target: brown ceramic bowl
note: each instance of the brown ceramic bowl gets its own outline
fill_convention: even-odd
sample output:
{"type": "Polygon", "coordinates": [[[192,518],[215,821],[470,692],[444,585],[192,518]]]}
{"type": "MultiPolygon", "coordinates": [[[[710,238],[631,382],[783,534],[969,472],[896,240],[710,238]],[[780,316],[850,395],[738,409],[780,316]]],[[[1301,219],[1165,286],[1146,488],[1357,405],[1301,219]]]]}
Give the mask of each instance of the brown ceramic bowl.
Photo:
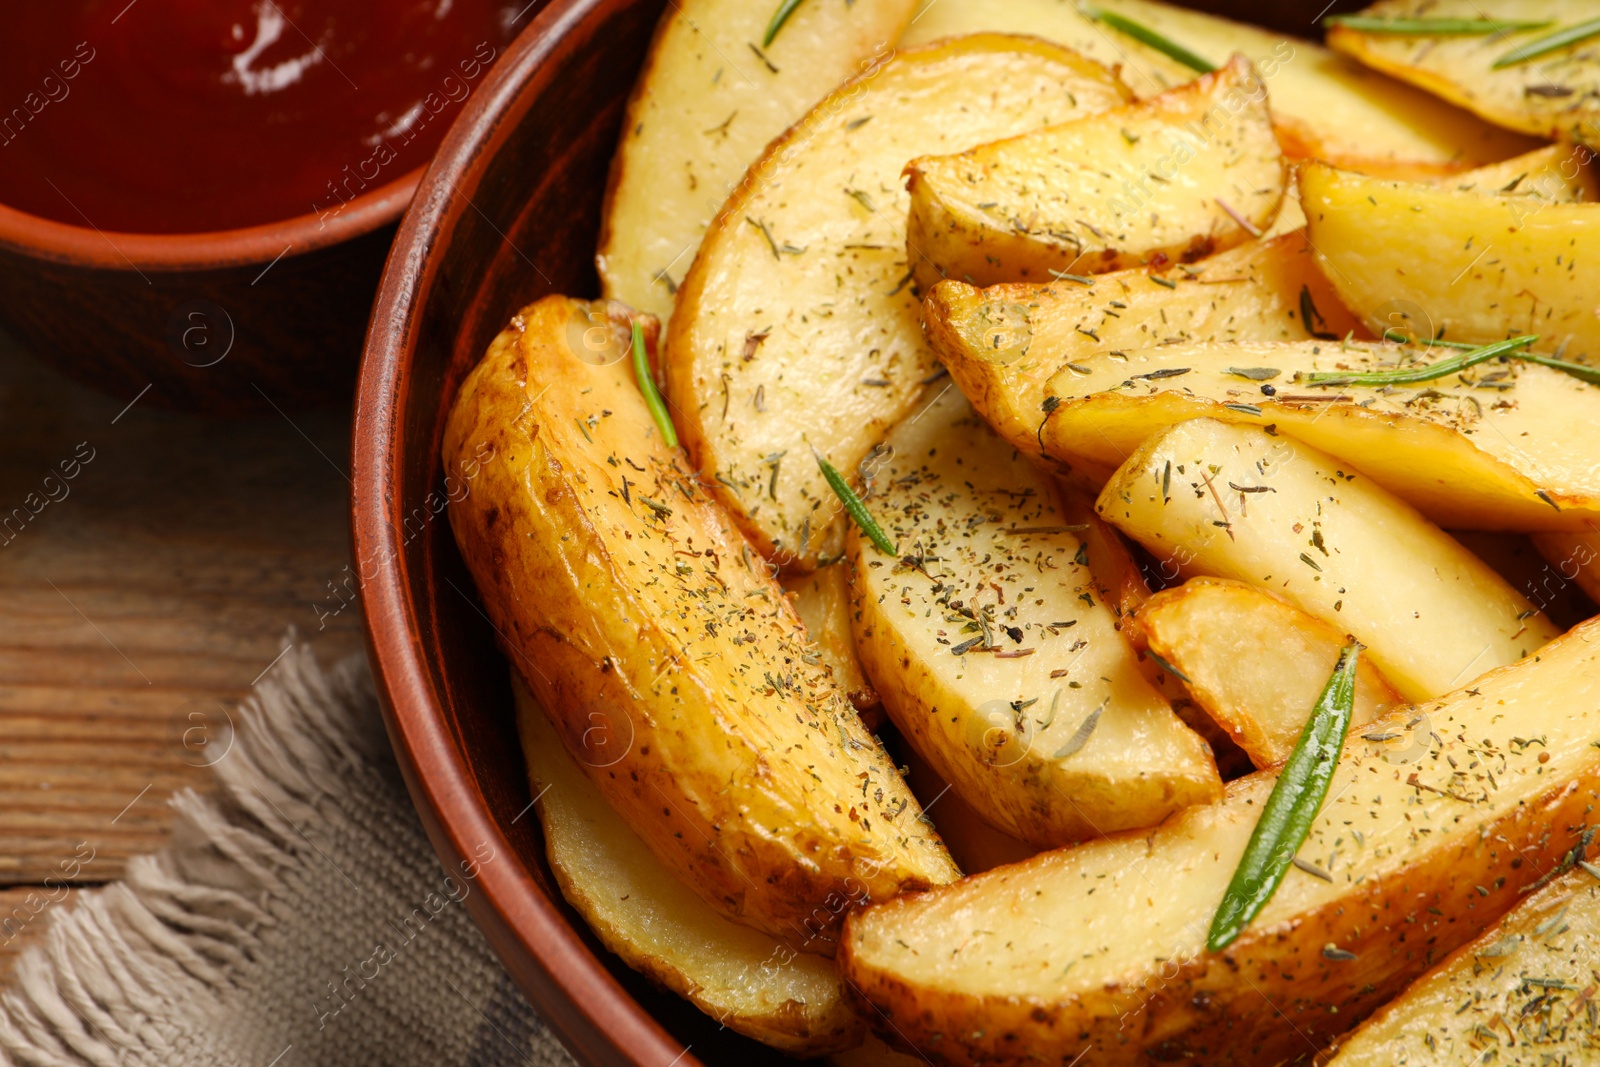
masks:
{"type": "Polygon", "coordinates": [[[351,393],[369,308],[397,222],[412,197],[422,173],[422,167],[360,195],[324,223],[316,214],[230,231],[166,235],[109,233],[49,220],[0,205],[0,324],[33,352],[79,380],[112,395],[147,404],[219,414],[278,408],[286,411],[346,399],[351,393]]]}
{"type": "MultiPolygon", "coordinates": [[[[664,0],[553,0],[512,47],[454,125],[402,223],[380,289],[361,370],[354,435],[354,549],[362,577],[368,641],[392,740],[425,825],[446,866],[455,871],[484,854],[466,904],[521,987],[582,1063],[642,1067],[763,1063],[779,1056],[723,1030],[675,997],[654,989],[604,951],[561,897],[547,868],[515,731],[506,668],[445,519],[439,444],[446,413],[455,389],[514,311],[545,294],[597,295],[593,258],[606,175],[625,102],[664,0]]],[[[1322,3],[1243,2],[1210,6],[1305,34],[1322,3]]]]}

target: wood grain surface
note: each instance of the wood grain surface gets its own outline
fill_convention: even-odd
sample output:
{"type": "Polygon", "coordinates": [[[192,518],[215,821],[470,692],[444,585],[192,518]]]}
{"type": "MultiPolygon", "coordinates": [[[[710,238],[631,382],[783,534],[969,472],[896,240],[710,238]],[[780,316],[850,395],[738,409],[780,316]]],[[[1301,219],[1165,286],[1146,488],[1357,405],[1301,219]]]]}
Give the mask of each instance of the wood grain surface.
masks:
{"type": "Polygon", "coordinates": [[[0,334],[0,744],[0,976],[8,976],[14,953],[43,935],[51,911],[67,904],[61,885],[97,885],[120,877],[129,856],[159,848],[169,839],[173,791],[211,788],[210,763],[226,756],[231,706],[275,663],[291,626],[313,639],[324,662],[360,649],[359,621],[348,564],[348,409],[224,420],[164,412],[130,396],[108,398],[66,381],[0,334]]]}

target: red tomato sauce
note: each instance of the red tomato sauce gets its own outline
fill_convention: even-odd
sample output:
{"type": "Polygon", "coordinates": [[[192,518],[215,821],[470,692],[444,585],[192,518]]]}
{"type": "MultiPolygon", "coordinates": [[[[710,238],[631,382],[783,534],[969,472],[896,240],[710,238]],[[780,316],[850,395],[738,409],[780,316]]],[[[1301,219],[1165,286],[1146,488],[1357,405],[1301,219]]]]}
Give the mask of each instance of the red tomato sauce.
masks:
{"type": "Polygon", "coordinates": [[[7,6],[5,32],[0,34],[0,203],[31,214],[104,231],[174,233],[232,229],[312,213],[329,219],[350,200],[426,163],[467,97],[480,86],[490,65],[528,18],[527,0],[28,0],[7,6]]]}

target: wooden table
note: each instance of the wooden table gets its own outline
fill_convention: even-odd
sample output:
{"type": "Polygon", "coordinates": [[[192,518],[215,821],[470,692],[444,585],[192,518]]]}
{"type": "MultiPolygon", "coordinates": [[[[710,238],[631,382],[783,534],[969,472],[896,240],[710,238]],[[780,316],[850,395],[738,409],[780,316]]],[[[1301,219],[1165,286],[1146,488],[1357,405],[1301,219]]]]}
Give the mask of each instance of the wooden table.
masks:
{"type": "Polygon", "coordinates": [[[7,976],[17,951],[43,936],[52,909],[67,906],[73,888],[101,884],[121,876],[129,856],[159,848],[169,839],[172,817],[166,798],[180,788],[211,789],[209,764],[227,742],[227,709],[275,665],[291,626],[312,639],[325,662],[360,649],[359,620],[348,563],[348,409],[223,422],[160,411],[144,397],[105,397],[71,383],[33,360],[0,333],[0,725],[0,972],[7,976]]]}

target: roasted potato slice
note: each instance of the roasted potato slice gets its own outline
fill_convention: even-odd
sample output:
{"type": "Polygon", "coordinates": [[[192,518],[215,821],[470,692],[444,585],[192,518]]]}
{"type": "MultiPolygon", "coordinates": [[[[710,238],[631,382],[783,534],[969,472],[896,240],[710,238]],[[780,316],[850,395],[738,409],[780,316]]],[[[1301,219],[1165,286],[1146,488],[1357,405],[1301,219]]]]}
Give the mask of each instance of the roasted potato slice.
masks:
{"type": "MultiPolygon", "coordinates": [[[[1537,146],[1533,139],[1502,130],[1457,107],[1366,68],[1313,42],[1152,0],[1098,0],[1096,5],[1139,21],[1219,66],[1237,51],[1252,58],[1269,84],[1276,127],[1286,151],[1295,158],[1319,158],[1365,172],[1412,178],[1451,173],[1509,157],[1537,146]]],[[[1031,33],[1065,44],[1109,66],[1121,65],[1123,78],[1139,97],[1148,97],[1193,79],[1194,72],[1132,38],[1086,20],[1074,4],[1063,0],[923,0],[902,41],[920,43],[951,34],[988,31],[1031,33]]]]}
{"type": "Polygon", "coordinates": [[[960,281],[941,282],[930,292],[923,309],[926,332],[932,348],[980,413],[1014,447],[1033,456],[1043,451],[1041,433],[1052,376],[1099,353],[1133,350],[1180,341],[1290,341],[1311,339],[1313,329],[1343,334],[1359,325],[1345,313],[1300,234],[1251,243],[1205,260],[1197,270],[1128,270],[1099,276],[1091,287],[1065,279],[1043,285],[1011,284],[981,290],[960,281]],[[1300,318],[1307,298],[1322,317],[1307,327],[1300,318]]]}
{"type": "Polygon", "coordinates": [[[598,365],[569,340],[573,323],[589,323],[604,307],[551,296],[523,309],[461,386],[446,424],[442,448],[447,470],[476,461],[474,489],[448,509],[458,544],[512,665],[543,705],[554,713],[564,743],[608,801],[639,833],[664,866],[722,914],[802,949],[829,954],[843,903],[949,881],[957,872],[902,779],[836,686],[777,582],[697,481],[681,451],[665,447],[626,361],[598,365]]]}
{"type": "Polygon", "coordinates": [[[796,575],[782,580],[782,584],[825,663],[832,671],[836,682],[858,712],[866,713],[881,710],[881,701],[866,678],[856,654],[850,620],[850,602],[849,581],[846,567],[841,561],[808,574],[796,575]]]}
{"type": "Polygon", "coordinates": [[[911,197],[906,236],[916,281],[925,292],[946,277],[981,285],[1045,279],[1063,273],[1089,274],[1171,262],[1188,263],[1259,236],[1277,215],[1287,179],[1287,165],[1273,132],[1265,85],[1247,59],[1237,55],[1226,67],[1152,98],[950,155],[918,157],[904,168],[911,197]]]}
{"type": "Polygon", "coordinates": [[[1126,639],[1117,631],[1115,610],[1100,598],[1073,517],[1063,506],[1050,479],[993,434],[956,390],[947,387],[941,398],[891,432],[870,502],[873,514],[903,555],[888,558],[857,532],[849,538],[857,649],[896,727],[964,801],[1005,834],[1043,848],[1117,829],[1151,825],[1183,806],[1215,800],[1222,788],[1208,747],[1173,714],[1170,704],[1145,678],[1126,639]]]}
{"type": "Polygon", "coordinates": [[[1412,1067],[1440,1063],[1492,1063],[1500,1067],[1533,1067],[1600,1062],[1600,1029],[1590,1008],[1594,987],[1594,947],[1600,940],[1600,883],[1590,871],[1575,870],[1556,878],[1373,1015],[1360,1028],[1336,1042],[1337,1054],[1326,1060],[1328,1067],[1412,1067]]]}
{"type": "Polygon", "coordinates": [[[1429,183],[1448,190],[1527,198],[1548,203],[1578,203],[1600,201],[1600,181],[1586,164],[1592,153],[1582,146],[1554,144],[1509,159],[1455,175],[1434,179],[1429,183]]]}
{"type": "Polygon", "coordinates": [[[1600,239],[1600,203],[1548,202],[1540,198],[1491,196],[1427,184],[1387,181],[1308,162],[1300,167],[1298,180],[1310,240],[1327,275],[1346,305],[1377,332],[1404,318],[1414,336],[1485,344],[1524,332],[1540,335],[1539,350],[1563,351],[1568,359],[1600,359],[1600,322],[1583,254],[1600,239]]]}
{"type": "Polygon", "coordinates": [[[909,17],[914,0],[826,0],[799,5],[766,50],[751,56],[752,42],[760,42],[772,11],[744,0],[676,0],[664,9],[643,68],[634,84],[611,169],[596,261],[605,295],[667,320],[672,312],[675,288],[690,266],[706,229],[749,165],[770,142],[838,84],[882,61],[909,17]]]}
{"type": "Polygon", "coordinates": [[[1600,136],[1600,45],[1593,39],[1539,56],[1534,60],[1494,69],[1495,62],[1520,46],[1563,27],[1600,18],[1600,1],[1584,0],[1380,0],[1362,13],[1385,19],[1499,19],[1549,22],[1545,28],[1483,35],[1399,35],[1371,33],[1341,26],[1331,27],[1326,38],[1331,48],[1467,109],[1500,126],[1555,140],[1594,144],[1600,136]]]}
{"type": "Polygon", "coordinates": [[[1560,631],[1493,571],[1403,501],[1326,454],[1283,435],[1209,419],[1193,419],[1154,434],[1112,475],[1096,505],[1101,516],[1160,557],[1171,559],[1183,574],[1231,578],[1268,589],[1339,632],[1352,634],[1367,646],[1366,658],[1409,700],[1424,700],[1449,692],[1485,671],[1531,654],[1560,631]]]}
{"type": "Polygon", "coordinates": [[[547,858],[562,892],[606,948],[653,981],[683,997],[732,1030],[796,1055],[813,1055],[851,1048],[861,1042],[865,1026],[841,994],[836,968],[822,956],[797,954],[782,941],[730,920],[712,908],[668,871],[606,800],[567,751],[542,707],[514,676],[518,730],[543,831],[547,858]]]}
{"type": "Polygon", "coordinates": [[[1066,1063],[1085,1051],[1097,1066],[1167,1062],[1274,1064],[1314,1052],[1518,903],[1556,867],[1569,864],[1600,795],[1600,622],[1589,622],[1525,660],[1495,671],[1437,703],[1398,710],[1348,738],[1325,804],[1298,854],[1307,868],[1291,869],[1261,914],[1219,954],[1205,951],[1207,929],[1275,781],[1270,769],[1230,783],[1223,803],[1187,809],[1152,832],[1119,834],[857,911],[847,922],[838,960],[850,991],[871,1006],[873,1025],[952,1064],[1066,1063]]]}
{"type": "Polygon", "coordinates": [[[1392,368],[1400,358],[1442,359],[1397,346],[1302,342],[1290,344],[1177,344],[1082,359],[1051,378],[1043,404],[1052,408],[1034,439],[1046,454],[1094,478],[1102,478],[1151,434],[1182,420],[1202,416],[1227,422],[1274,427],[1349,463],[1444,527],[1472,529],[1535,530],[1582,528],[1600,513],[1600,467],[1585,447],[1600,416],[1600,389],[1556,370],[1524,363],[1490,364],[1404,388],[1348,384],[1333,388],[1296,385],[1297,376],[1314,371],[1368,371],[1392,368]]]}
{"type": "Polygon", "coordinates": [[[770,147],[720,213],[679,293],[667,347],[667,393],[686,445],[716,494],[764,554],[790,569],[807,570],[841,550],[842,514],[813,457],[814,450],[848,473],[911,407],[935,365],[922,335],[906,257],[904,223],[907,198],[898,176],[906,161],[920,154],[954,151],[1126,102],[1126,90],[1105,67],[1037,39],[981,35],[905,52],[840,88],[770,147]]]}
{"type": "MultiPolygon", "coordinates": [[[[1289,757],[1345,642],[1345,634],[1261,588],[1234,580],[1200,577],[1152,596],[1135,614],[1130,637],[1180,678],[1196,701],[1259,768],[1281,763],[1289,757]]],[[[1359,661],[1351,727],[1355,730],[1406,701],[1367,658],[1359,661]]]]}

